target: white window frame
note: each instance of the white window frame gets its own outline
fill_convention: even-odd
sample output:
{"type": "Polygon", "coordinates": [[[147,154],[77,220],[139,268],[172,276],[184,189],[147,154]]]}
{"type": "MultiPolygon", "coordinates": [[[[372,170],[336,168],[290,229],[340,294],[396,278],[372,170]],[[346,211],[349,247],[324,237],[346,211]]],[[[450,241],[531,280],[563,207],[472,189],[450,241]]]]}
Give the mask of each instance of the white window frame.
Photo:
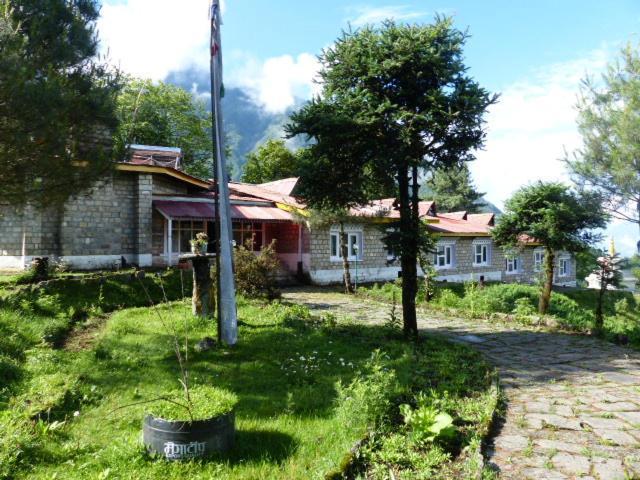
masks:
{"type": "Polygon", "coordinates": [[[480,267],[489,266],[491,262],[491,241],[487,240],[477,240],[472,243],[472,263],[473,267],[480,267]],[[480,256],[481,261],[478,263],[478,256],[480,256]]]}
{"type": "Polygon", "coordinates": [[[543,269],[544,263],[545,253],[544,249],[534,249],[533,256],[533,266],[534,272],[541,272],[543,269]]]}
{"type": "Polygon", "coordinates": [[[558,277],[565,278],[570,276],[571,266],[571,257],[565,255],[559,257],[558,264],[558,277]]]}
{"type": "Polygon", "coordinates": [[[434,269],[439,270],[451,269],[455,268],[455,243],[451,242],[443,243],[438,243],[436,247],[436,251],[434,254],[434,269]],[[440,263],[441,258],[443,261],[442,266],[440,263]],[[447,256],[447,251],[449,252],[447,256]]]}
{"type": "Polygon", "coordinates": [[[508,255],[505,260],[505,273],[508,275],[513,275],[521,273],[521,261],[519,256],[508,257],[508,255]]]}
{"type": "MultiPolygon", "coordinates": [[[[350,231],[346,230],[345,234],[347,238],[347,251],[348,255],[347,257],[348,261],[361,261],[364,253],[363,236],[363,231],[350,231]],[[354,248],[356,244],[358,247],[357,254],[355,253],[354,248]]],[[[342,261],[342,257],[340,251],[340,231],[330,231],[330,241],[329,245],[330,251],[330,260],[335,262],[342,261]],[[337,255],[333,255],[333,244],[335,238],[336,251],[337,255]]]]}

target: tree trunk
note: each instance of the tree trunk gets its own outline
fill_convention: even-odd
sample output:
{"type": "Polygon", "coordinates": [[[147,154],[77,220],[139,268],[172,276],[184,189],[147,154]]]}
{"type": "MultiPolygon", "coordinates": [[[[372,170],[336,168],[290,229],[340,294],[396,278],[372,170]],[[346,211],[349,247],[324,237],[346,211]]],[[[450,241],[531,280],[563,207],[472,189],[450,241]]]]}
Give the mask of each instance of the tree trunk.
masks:
{"type": "Polygon", "coordinates": [[[607,287],[607,283],[602,278],[598,297],[597,302],[595,316],[595,330],[598,335],[603,331],[603,308],[604,298],[607,287]]]}
{"type": "Polygon", "coordinates": [[[214,301],[212,297],[212,285],[211,272],[209,264],[209,258],[206,256],[200,256],[192,259],[193,272],[192,315],[206,318],[214,316],[214,301]]]}
{"type": "MultiPolygon", "coordinates": [[[[640,199],[638,199],[636,207],[637,207],[638,219],[638,225],[640,231],[640,199]]],[[[639,239],[636,246],[637,248],[637,254],[640,255],[640,239],[639,239]]]]}
{"type": "Polygon", "coordinates": [[[345,291],[348,295],[354,292],[353,286],[351,280],[350,271],[350,267],[348,259],[348,250],[346,238],[346,234],[344,230],[344,222],[339,222],[340,230],[339,234],[340,242],[339,249],[340,247],[340,252],[343,263],[343,278],[345,287],[345,291]]]}
{"type": "MultiPolygon", "coordinates": [[[[402,274],[402,295],[403,317],[403,328],[405,335],[416,337],[418,333],[415,300],[417,290],[417,233],[415,229],[415,216],[418,209],[418,204],[412,205],[409,189],[409,172],[407,167],[399,169],[398,174],[400,209],[400,229],[402,248],[401,262],[402,274]]],[[[414,191],[412,197],[417,198],[417,191],[414,191]]],[[[413,178],[413,183],[417,185],[417,178],[413,178]]]]}
{"type": "Polygon", "coordinates": [[[552,249],[546,247],[545,252],[544,264],[545,272],[545,280],[539,301],[539,305],[538,312],[543,315],[548,312],[553,284],[554,268],[554,263],[555,255],[552,249]]]}

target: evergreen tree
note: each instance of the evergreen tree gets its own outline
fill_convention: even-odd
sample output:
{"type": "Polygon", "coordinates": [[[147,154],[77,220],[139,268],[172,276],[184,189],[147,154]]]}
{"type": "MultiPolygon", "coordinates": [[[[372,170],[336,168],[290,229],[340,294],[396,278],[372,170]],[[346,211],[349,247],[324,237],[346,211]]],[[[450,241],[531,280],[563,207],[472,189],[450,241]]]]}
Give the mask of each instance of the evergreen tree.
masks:
{"type": "Polygon", "coordinates": [[[582,146],[572,155],[564,158],[578,185],[594,189],[603,194],[607,201],[607,207],[613,216],[640,225],[640,135],[640,53],[629,45],[622,52],[621,59],[610,65],[600,82],[588,78],[583,81],[578,106],[578,126],[582,139],[582,146]]]}
{"type": "Polygon", "coordinates": [[[544,315],[548,311],[553,283],[555,264],[555,252],[561,250],[574,253],[583,251],[601,238],[592,231],[606,225],[607,218],[600,196],[592,192],[576,193],[560,183],[548,182],[538,182],[520,189],[505,203],[505,211],[492,231],[492,235],[497,245],[514,250],[522,247],[523,242],[532,240],[540,243],[545,249],[544,262],[545,281],[539,300],[539,312],[544,315]]]}
{"type": "Polygon", "coordinates": [[[403,25],[388,21],[381,26],[367,26],[360,30],[345,32],[334,45],[322,52],[320,78],[323,89],[320,95],[292,117],[292,123],[287,129],[290,135],[303,134],[315,141],[308,150],[320,165],[315,171],[325,174],[307,178],[306,187],[320,203],[332,203],[345,198],[357,204],[366,203],[377,189],[393,188],[400,212],[399,243],[403,282],[402,302],[405,334],[417,335],[417,324],[415,302],[417,290],[417,263],[420,246],[419,188],[420,184],[419,172],[466,162],[473,159],[473,151],[484,142],[483,113],[497,99],[480,87],[467,73],[462,54],[467,34],[454,28],[451,18],[437,18],[433,25],[403,25]]]}
{"type": "Polygon", "coordinates": [[[425,184],[429,188],[422,195],[429,195],[428,199],[436,202],[439,211],[443,212],[466,211],[470,213],[478,213],[481,209],[481,200],[484,194],[477,191],[473,183],[470,170],[466,164],[456,165],[450,168],[444,168],[435,170],[425,184]]]}
{"type": "Polygon", "coordinates": [[[119,86],[118,75],[96,59],[97,43],[94,26],[100,10],[96,0],[0,0],[0,172],[0,201],[18,204],[28,202],[41,205],[61,203],[70,195],[89,186],[111,168],[111,131],[116,127],[115,99],[119,86]]]}

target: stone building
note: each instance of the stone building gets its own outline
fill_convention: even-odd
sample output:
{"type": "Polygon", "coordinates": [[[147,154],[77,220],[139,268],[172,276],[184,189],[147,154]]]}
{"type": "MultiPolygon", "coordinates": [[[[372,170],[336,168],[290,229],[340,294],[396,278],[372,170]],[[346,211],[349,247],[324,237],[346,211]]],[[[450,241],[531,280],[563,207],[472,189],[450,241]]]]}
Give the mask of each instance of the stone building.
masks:
{"type": "MultiPolygon", "coordinates": [[[[420,202],[420,213],[429,230],[438,235],[437,250],[432,261],[437,273],[437,280],[450,282],[479,281],[493,281],[509,283],[534,283],[541,279],[544,259],[544,249],[532,241],[527,242],[523,248],[514,252],[507,252],[493,244],[491,232],[494,222],[494,214],[470,214],[466,212],[438,213],[434,202],[420,202]]],[[[382,239],[385,234],[385,226],[391,220],[399,218],[399,213],[394,207],[394,199],[383,199],[351,211],[353,221],[344,226],[347,239],[351,276],[359,282],[367,282],[393,280],[401,276],[400,262],[392,252],[388,251],[382,239]]],[[[334,225],[310,231],[310,257],[309,274],[314,283],[323,284],[340,282],[342,278],[342,260],[339,256],[339,225],[334,225]]],[[[567,252],[556,252],[555,284],[561,286],[576,286],[575,259],[567,252]]]]}
{"type": "MultiPolygon", "coordinates": [[[[214,233],[214,200],[210,182],[191,176],[180,170],[180,149],[135,145],[129,161],[117,164],[113,172],[87,190],[72,197],[61,207],[39,210],[29,205],[22,207],[0,206],[0,268],[27,268],[34,257],[46,256],[55,261],[61,261],[76,269],[112,268],[126,264],[135,264],[141,267],[176,265],[180,255],[190,250],[190,241],[199,232],[214,233]]],[[[342,260],[339,253],[339,225],[311,228],[305,219],[306,209],[294,196],[296,178],[257,185],[231,182],[229,186],[233,236],[235,244],[249,245],[256,251],[273,241],[284,273],[288,277],[306,276],[315,284],[340,283],[342,278],[342,260]]],[[[454,282],[472,280],[533,283],[539,277],[544,251],[531,241],[519,252],[505,252],[492,243],[490,232],[494,221],[493,214],[438,213],[434,202],[420,202],[420,213],[428,228],[439,235],[438,249],[432,258],[440,280],[454,282]]],[[[400,276],[399,262],[382,241],[388,223],[399,217],[393,199],[383,199],[351,211],[351,219],[345,225],[352,278],[358,282],[394,280],[400,276]]],[[[559,285],[575,285],[575,262],[571,255],[558,252],[555,283],[559,285]]]]}

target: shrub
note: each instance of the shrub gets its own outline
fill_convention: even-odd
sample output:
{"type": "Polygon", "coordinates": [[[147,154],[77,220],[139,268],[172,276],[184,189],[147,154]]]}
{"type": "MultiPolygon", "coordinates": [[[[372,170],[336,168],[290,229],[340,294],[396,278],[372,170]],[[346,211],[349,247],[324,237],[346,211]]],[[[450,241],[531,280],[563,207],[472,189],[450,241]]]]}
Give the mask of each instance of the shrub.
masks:
{"type": "Polygon", "coordinates": [[[270,245],[263,247],[257,255],[248,248],[244,246],[239,246],[235,251],[234,257],[235,263],[235,278],[237,291],[242,294],[249,297],[262,297],[270,300],[275,299],[280,297],[280,292],[276,285],[276,280],[280,265],[276,255],[275,246],[275,240],[270,245]]]}

